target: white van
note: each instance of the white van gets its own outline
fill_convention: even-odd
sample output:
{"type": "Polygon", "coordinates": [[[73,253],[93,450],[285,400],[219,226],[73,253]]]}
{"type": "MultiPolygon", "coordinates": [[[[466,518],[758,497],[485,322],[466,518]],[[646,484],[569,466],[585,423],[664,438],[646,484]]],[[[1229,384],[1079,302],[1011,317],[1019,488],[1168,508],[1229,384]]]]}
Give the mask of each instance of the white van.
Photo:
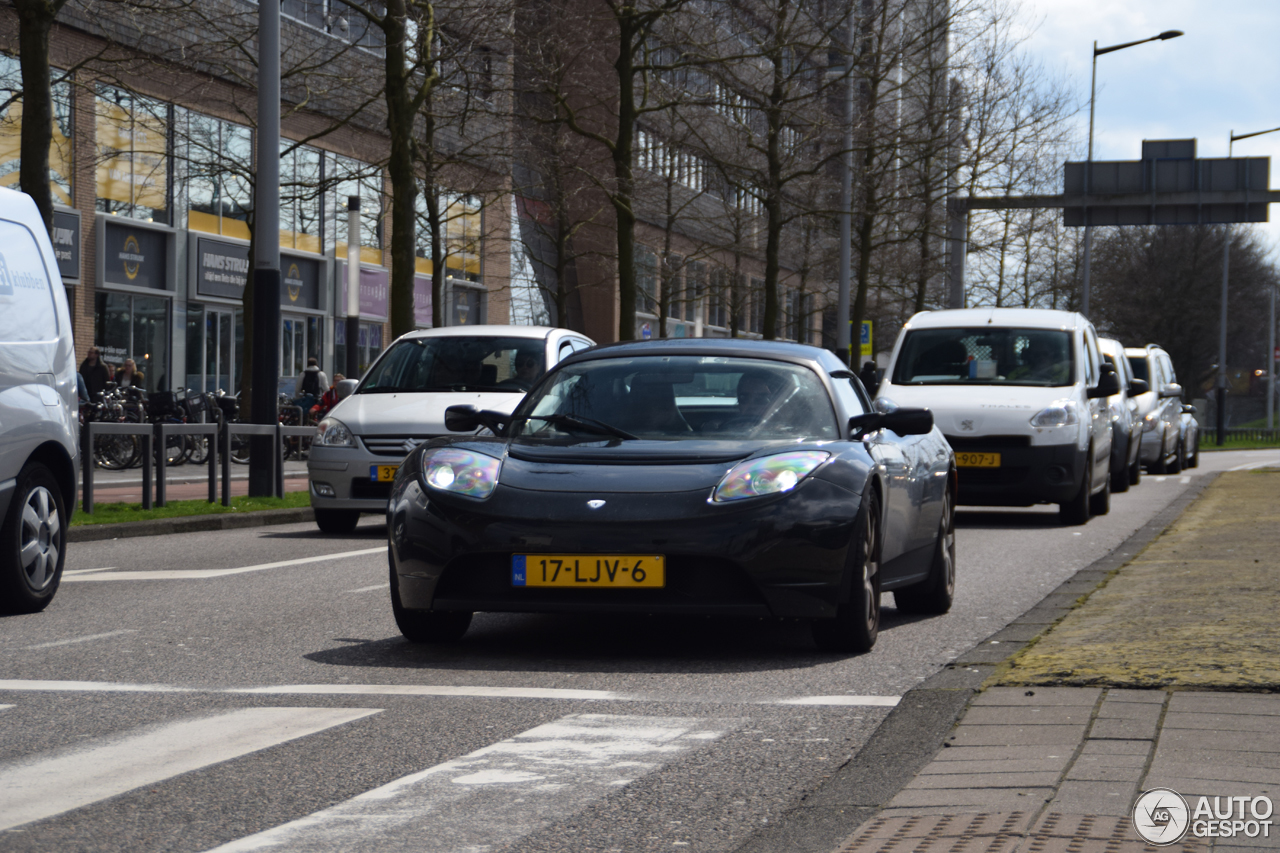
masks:
{"type": "Polygon", "coordinates": [[[959,475],[958,503],[974,505],[1025,506],[1041,503],[1059,503],[1063,522],[1077,524],[1109,511],[1109,476],[1112,436],[1107,397],[1119,392],[1119,382],[1111,366],[1101,358],[1095,329],[1082,315],[1070,312],[1034,309],[981,308],[926,312],[913,316],[900,333],[877,396],[877,407],[928,407],[955,452],[959,475]]]}
{"type": "Polygon", "coordinates": [[[31,613],[44,609],[53,597],[61,580],[68,525],[77,499],[78,403],[75,357],[68,306],[50,239],[34,202],[25,194],[0,188],[0,520],[0,613],[31,613]]]}

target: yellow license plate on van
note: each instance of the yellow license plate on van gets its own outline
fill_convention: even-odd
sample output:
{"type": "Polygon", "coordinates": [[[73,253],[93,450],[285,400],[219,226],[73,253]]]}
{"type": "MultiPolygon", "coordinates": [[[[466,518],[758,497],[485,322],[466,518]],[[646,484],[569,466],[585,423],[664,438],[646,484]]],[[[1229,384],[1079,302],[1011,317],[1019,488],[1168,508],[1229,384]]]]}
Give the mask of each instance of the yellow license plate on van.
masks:
{"type": "Polygon", "coordinates": [[[519,587],[627,588],[662,588],[665,584],[665,559],[663,555],[605,555],[515,554],[512,558],[512,585],[519,587]]]}
{"type": "Polygon", "coordinates": [[[960,452],[955,454],[956,460],[957,467],[1000,467],[1001,463],[1001,453],[960,452]]]}
{"type": "Polygon", "coordinates": [[[376,482],[390,482],[394,481],[399,465],[372,465],[370,471],[370,479],[376,482]]]}

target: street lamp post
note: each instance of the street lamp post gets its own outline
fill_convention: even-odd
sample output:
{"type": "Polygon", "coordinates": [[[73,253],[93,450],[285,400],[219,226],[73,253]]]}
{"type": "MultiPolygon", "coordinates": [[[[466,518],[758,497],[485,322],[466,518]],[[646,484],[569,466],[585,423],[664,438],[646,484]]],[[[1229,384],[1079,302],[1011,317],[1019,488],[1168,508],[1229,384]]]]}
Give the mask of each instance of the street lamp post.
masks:
{"type": "MultiPolygon", "coordinates": [[[[1225,442],[1226,416],[1226,398],[1229,381],[1227,371],[1227,334],[1229,259],[1232,230],[1229,224],[1224,229],[1224,250],[1220,302],[1219,352],[1216,403],[1216,445],[1223,446],[1225,442]]],[[[1268,430],[1273,426],[1275,329],[1275,292],[1272,288],[1269,330],[1269,357],[1267,407],[1267,418],[1268,430]]],[[[1229,136],[1229,159],[1233,157],[1233,142],[1280,131],[1278,126],[1277,128],[1237,135],[1232,130],[1229,136]]]]}
{"type": "Polygon", "coordinates": [[[1122,44],[1099,48],[1095,39],[1093,46],[1090,104],[1089,133],[1084,192],[1086,197],[1084,248],[1081,305],[1081,313],[1088,318],[1090,305],[1091,278],[1090,273],[1092,233],[1092,226],[1087,203],[1087,196],[1091,189],[1091,169],[1093,149],[1097,58],[1102,55],[1153,41],[1171,39],[1184,35],[1182,30],[1169,30],[1152,37],[1122,44]]]}

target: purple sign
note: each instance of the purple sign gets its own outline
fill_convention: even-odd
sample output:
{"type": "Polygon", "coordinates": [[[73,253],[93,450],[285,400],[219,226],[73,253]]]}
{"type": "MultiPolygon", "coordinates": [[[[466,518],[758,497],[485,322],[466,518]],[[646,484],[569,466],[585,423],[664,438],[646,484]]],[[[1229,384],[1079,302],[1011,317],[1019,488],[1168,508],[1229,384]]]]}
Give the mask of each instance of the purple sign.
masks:
{"type": "Polygon", "coordinates": [[[414,310],[415,324],[420,327],[429,328],[433,326],[432,305],[432,277],[414,276],[414,310]]]}
{"type": "MultiPolygon", "coordinates": [[[[361,316],[388,317],[389,291],[389,274],[388,270],[360,268],[360,279],[359,307],[361,316]]],[[[347,295],[346,266],[345,262],[338,262],[337,273],[339,275],[337,308],[338,312],[345,312],[347,295]]]]}

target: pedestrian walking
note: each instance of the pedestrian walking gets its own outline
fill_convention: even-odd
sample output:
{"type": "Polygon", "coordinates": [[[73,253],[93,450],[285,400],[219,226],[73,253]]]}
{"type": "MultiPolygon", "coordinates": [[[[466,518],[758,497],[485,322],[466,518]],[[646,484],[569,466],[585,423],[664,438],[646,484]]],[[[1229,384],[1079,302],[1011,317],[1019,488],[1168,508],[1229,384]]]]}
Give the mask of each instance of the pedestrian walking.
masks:
{"type": "Polygon", "coordinates": [[[96,346],[89,349],[86,357],[80,366],[79,373],[83,377],[89,399],[94,401],[99,394],[103,392],[107,383],[113,380],[112,370],[101,359],[99,350],[96,346]]]}

